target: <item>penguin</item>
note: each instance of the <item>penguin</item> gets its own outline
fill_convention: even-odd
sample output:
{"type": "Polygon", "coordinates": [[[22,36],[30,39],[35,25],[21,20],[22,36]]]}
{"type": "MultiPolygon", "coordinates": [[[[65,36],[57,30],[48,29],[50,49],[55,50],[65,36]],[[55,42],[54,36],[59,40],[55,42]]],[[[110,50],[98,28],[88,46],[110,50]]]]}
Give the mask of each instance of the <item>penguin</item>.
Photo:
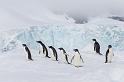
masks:
{"type": "Polygon", "coordinates": [[[29,60],[33,60],[31,54],[30,50],[29,49],[26,44],[22,44],[22,45],[25,49],[28,54],[28,58],[29,60]]]}
{"type": "Polygon", "coordinates": [[[82,63],[84,63],[83,58],[82,58],[78,49],[73,49],[75,53],[76,54],[72,57],[71,61],[72,65],[74,65],[76,67],[82,67],[82,63]]]}
{"type": "Polygon", "coordinates": [[[100,52],[100,46],[98,42],[97,43],[96,39],[91,39],[95,42],[94,45],[94,51],[100,55],[102,55],[100,52]]]}
{"type": "MultiPolygon", "coordinates": [[[[36,41],[36,42],[41,44],[43,49],[43,54],[47,55],[44,57],[50,58],[52,57],[49,57],[47,48],[46,47],[41,41],[36,41]]],[[[39,53],[40,55],[40,50],[39,53]]]]}
{"type": "Polygon", "coordinates": [[[62,50],[62,55],[64,55],[64,58],[68,64],[70,64],[68,60],[68,55],[64,49],[62,48],[58,48],[61,52],[62,50]]]}
{"type": "Polygon", "coordinates": [[[112,46],[110,45],[108,45],[108,50],[107,48],[105,59],[106,57],[105,63],[111,63],[112,59],[112,58],[114,55],[112,48],[112,46]]]}
{"type": "Polygon", "coordinates": [[[51,55],[52,55],[53,60],[59,61],[58,60],[58,55],[56,49],[52,46],[48,46],[50,49],[52,53],[51,55]]]}

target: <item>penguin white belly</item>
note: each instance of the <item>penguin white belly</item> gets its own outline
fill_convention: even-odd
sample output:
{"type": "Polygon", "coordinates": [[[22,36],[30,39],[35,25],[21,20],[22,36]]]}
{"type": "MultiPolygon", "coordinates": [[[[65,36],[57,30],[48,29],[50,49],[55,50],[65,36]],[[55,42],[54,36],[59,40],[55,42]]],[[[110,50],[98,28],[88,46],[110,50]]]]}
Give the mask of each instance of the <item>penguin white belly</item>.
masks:
{"type": "Polygon", "coordinates": [[[40,48],[39,50],[39,54],[41,54],[42,50],[40,48]]]}
{"type": "Polygon", "coordinates": [[[108,62],[111,63],[113,56],[112,48],[111,50],[110,48],[108,55],[108,62]]]}
{"type": "Polygon", "coordinates": [[[50,55],[52,60],[56,60],[53,52],[51,48],[50,50],[50,55]]]}
{"type": "Polygon", "coordinates": [[[76,54],[74,57],[73,61],[72,62],[73,65],[76,66],[83,66],[80,64],[82,64],[81,60],[80,55],[76,54]]]}
{"type": "Polygon", "coordinates": [[[43,49],[41,47],[39,50],[39,54],[42,54],[41,56],[43,57],[46,56],[46,51],[43,53],[43,49]]]}
{"type": "Polygon", "coordinates": [[[66,63],[65,54],[63,54],[63,51],[60,55],[59,61],[60,60],[62,62],[66,63]]]}

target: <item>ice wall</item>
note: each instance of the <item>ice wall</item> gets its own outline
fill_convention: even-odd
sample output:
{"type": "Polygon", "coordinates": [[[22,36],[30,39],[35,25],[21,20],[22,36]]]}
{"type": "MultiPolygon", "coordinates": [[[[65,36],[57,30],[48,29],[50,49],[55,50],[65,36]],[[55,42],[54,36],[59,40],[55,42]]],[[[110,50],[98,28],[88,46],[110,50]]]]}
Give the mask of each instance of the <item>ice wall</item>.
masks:
{"type": "MultiPolygon", "coordinates": [[[[123,48],[124,42],[124,31],[123,26],[119,26],[111,25],[112,26],[106,25],[108,26],[100,25],[94,25],[92,24],[88,25],[86,24],[82,25],[72,24],[68,24],[66,25],[47,25],[37,26],[33,26],[23,29],[17,30],[16,33],[15,31],[11,37],[3,37],[1,41],[1,49],[5,51],[10,50],[14,48],[16,48],[17,45],[22,45],[20,44],[25,43],[30,47],[34,49],[36,49],[40,46],[36,43],[37,40],[41,40],[46,46],[51,45],[57,48],[59,47],[63,47],[67,50],[72,50],[74,48],[82,49],[89,45],[89,44],[93,44],[92,39],[95,38],[97,39],[101,46],[101,49],[106,50],[107,46],[110,44],[112,45],[115,50],[124,50],[124,46],[123,48]]],[[[10,35],[5,35],[8,36],[10,35]]]]}
{"type": "Polygon", "coordinates": [[[17,46],[22,44],[25,43],[30,47],[34,49],[40,48],[39,47],[39,46],[36,42],[37,40],[41,40],[46,46],[51,45],[57,48],[60,47],[62,47],[66,49],[67,50],[71,50],[75,48],[82,49],[86,48],[88,46],[89,46],[88,48],[94,48],[92,47],[91,47],[93,43],[92,39],[95,38],[97,39],[101,46],[101,50],[105,52],[105,51],[107,48],[107,46],[111,44],[113,46],[114,50],[124,50],[124,22],[122,22],[115,20],[103,17],[91,19],[88,23],[84,24],[52,24],[36,26],[32,26],[18,29],[9,30],[0,32],[0,49],[3,51],[7,51],[17,47],[17,46]]]}

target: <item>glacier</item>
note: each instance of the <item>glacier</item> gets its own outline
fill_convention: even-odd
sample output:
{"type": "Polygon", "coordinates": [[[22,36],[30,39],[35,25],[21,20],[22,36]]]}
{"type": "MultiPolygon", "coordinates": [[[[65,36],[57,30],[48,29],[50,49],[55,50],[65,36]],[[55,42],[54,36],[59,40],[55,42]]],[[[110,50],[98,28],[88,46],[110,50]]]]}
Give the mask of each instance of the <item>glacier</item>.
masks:
{"type": "Polygon", "coordinates": [[[124,50],[124,47],[121,45],[124,45],[124,23],[119,21],[114,20],[107,18],[99,18],[99,17],[92,20],[90,20],[89,23],[83,24],[46,24],[38,26],[32,26],[20,29],[12,29],[8,31],[3,31],[0,35],[1,40],[0,41],[0,47],[1,51],[6,51],[11,50],[17,47],[17,45],[22,45],[20,44],[25,43],[29,46],[34,49],[38,49],[39,47],[39,45],[35,42],[38,40],[40,40],[48,46],[49,45],[51,45],[57,48],[60,47],[62,47],[66,49],[67,50],[71,50],[74,48],[82,49],[86,47],[91,44],[93,44],[92,39],[95,38],[97,39],[101,46],[102,51],[106,50],[107,46],[107,45],[111,44],[112,45],[114,50],[124,50]]]}

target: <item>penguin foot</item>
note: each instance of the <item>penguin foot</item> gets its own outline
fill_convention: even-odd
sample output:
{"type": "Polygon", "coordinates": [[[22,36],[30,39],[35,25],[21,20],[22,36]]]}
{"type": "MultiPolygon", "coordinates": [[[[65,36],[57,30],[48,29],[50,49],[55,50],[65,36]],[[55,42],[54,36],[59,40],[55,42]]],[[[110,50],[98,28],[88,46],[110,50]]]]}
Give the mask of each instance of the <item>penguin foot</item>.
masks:
{"type": "Polygon", "coordinates": [[[52,57],[46,56],[47,58],[51,58],[52,57]]]}
{"type": "Polygon", "coordinates": [[[106,61],[105,63],[107,63],[106,61]]]}
{"type": "Polygon", "coordinates": [[[99,52],[95,52],[96,54],[101,55],[103,55],[99,52]]]}

